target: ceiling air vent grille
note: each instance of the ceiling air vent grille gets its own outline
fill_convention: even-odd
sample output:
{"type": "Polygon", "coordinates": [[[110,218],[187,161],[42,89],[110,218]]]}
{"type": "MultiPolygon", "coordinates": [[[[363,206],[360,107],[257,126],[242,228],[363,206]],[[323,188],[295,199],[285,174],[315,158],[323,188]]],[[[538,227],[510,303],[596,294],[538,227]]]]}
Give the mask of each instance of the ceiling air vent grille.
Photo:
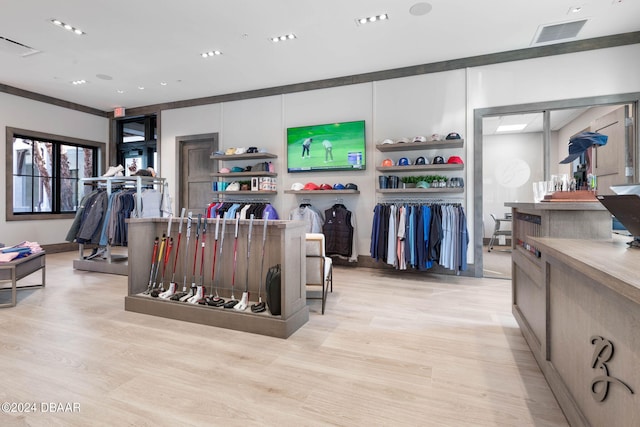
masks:
{"type": "Polygon", "coordinates": [[[547,44],[553,43],[559,41],[566,41],[564,40],[575,38],[588,20],[580,20],[578,21],[567,22],[563,23],[550,25],[540,26],[534,38],[532,45],[547,44]]]}
{"type": "Polygon", "coordinates": [[[10,39],[0,36],[0,52],[3,52],[24,57],[26,57],[41,52],[28,46],[10,39]]]}

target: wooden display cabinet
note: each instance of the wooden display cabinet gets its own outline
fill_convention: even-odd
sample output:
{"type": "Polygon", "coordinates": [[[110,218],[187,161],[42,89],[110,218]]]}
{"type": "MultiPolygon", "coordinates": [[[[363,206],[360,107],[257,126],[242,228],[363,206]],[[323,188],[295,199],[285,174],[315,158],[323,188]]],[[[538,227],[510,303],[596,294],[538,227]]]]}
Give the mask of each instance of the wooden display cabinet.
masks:
{"type": "MultiPolygon", "coordinates": [[[[262,288],[262,300],[266,302],[266,292],[264,280],[269,267],[280,264],[282,273],[281,284],[281,314],[273,316],[268,310],[262,313],[251,313],[250,305],[258,302],[259,278],[261,266],[263,220],[254,220],[249,258],[249,287],[250,299],[249,307],[243,311],[180,302],[156,298],[144,294],[148,287],[154,239],[166,233],[168,218],[163,218],[129,220],[129,269],[128,294],[125,298],[125,310],[179,320],[282,338],[287,338],[308,321],[309,312],[306,303],[305,279],[306,275],[305,258],[305,226],[303,222],[274,220],[268,222],[262,288]]],[[[216,277],[219,295],[226,300],[230,297],[233,274],[233,258],[235,220],[227,219],[222,257],[218,254],[216,277]]],[[[238,236],[234,294],[236,299],[240,299],[245,288],[249,220],[240,220],[238,236]]],[[[186,233],[186,218],[183,226],[181,244],[175,277],[180,291],[183,286],[186,265],[186,288],[190,288],[193,278],[193,252],[195,245],[195,229],[196,219],[194,219],[185,263],[186,233]]],[[[207,219],[204,273],[205,296],[210,294],[216,223],[216,219],[207,219]]],[[[165,289],[172,276],[179,219],[174,219],[171,234],[174,240],[174,246],[165,275],[165,289]]],[[[202,234],[198,250],[195,282],[199,285],[202,234]]],[[[222,222],[219,229],[219,245],[222,241],[222,222]]],[[[160,281],[162,266],[156,280],[160,281]]]]}

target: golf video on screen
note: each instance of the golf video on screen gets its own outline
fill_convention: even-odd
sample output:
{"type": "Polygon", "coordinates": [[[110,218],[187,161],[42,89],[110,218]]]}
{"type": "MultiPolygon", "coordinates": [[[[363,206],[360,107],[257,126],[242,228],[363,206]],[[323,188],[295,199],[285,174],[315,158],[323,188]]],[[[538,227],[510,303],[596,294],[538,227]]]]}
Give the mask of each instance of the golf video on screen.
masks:
{"type": "Polygon", "coordinates": [[[365,120],[358,121],[287,128],[287,167],[289,172],[332,171],[341,170],[365,170],[365,120]]]}

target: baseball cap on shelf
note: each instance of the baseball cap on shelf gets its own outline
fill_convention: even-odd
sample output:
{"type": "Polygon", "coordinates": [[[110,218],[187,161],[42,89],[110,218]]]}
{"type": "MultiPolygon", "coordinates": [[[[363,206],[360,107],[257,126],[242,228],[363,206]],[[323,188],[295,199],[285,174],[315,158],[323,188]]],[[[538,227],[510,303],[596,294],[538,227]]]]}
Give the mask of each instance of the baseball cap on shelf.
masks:
{"type": "Polygon", "coordinates": [[[403,137],[404,138],[400,138],[395,142],[400,143],[409,143],[411,140],[409,138],[403,137]]]}
{"type": "Polygon", "coordinates": [[[227,186],[226,191],[239,191],[240,189],[240,184],[237,182],[233,182],[227,186]]]}
{"type": "Polygon", "coordinates": [[[320,188],[317,184],[310,182],[305,184],[303,189],[306,190],[319,190],[320,188]]]}
{"type": "Polygon", "coordinates": [[[246,147],[240,147],[236,148],[235,154],[245,154],[247,151],[246,147]]]}
{"type": "Polygon", "coordinates": [[[390,144],[394,144],[394,141],[391,139],[386,139],[382,141],[382,144],[385,145],[390,144]]]}
{"type": "Polygon", "coordinates": [[[398,164],[400,166],[407,166],[411,164],[408,158],[404,157],[403,157],[399,159],[398,164]]]}
{"type": "Polygon", "coordinates": [[[448,160],[447,161],[448,164],[463,164],[463,160],[458,156],[450,156],[448,160]]]}
{"type": "Polygon", "coordinates": [[[298,191],[302,190],[304,189],[304,185],[302,183],[296,182],[298,183],[293,183],[291,186],[291,190],[298,191]]]}
{"type": "Polygon", "coordinates": [[[332,188],[332,186],[328,184],[324,183],[320,185],[319,189],[322,190],[331,190],[332,188]]]}
{"type": "Polygon", "coordinates": [[[225,154],[224,151],[218,150],[213,153],[215,155],[223,155],[225,154]]]}
{"type": "Polygon", "coordinates": [[[225,155],[232,155],[236,154],[236,148],[227,148],[225,151],[225,155]]]}
{"type": "Polygon", "coordinates": [[[348,183],[345,185],[345,189],[354,190],[358,190],[358,186],[356,184],[352,183],[348,183]]]}
{"type": "Polygon", "coordinates": [[[230,171],[233,173],[245,172],[244,171],[244,169],[240,167],[236,166],[235,166],[233,167],[232,167],[230,171]]]}
{"type": "Polygon", "coordinates": [[[418,181],[416,184],[416,188],[429,188],[430,184],[425,181],[418,181]]]}
{"type": "Polygon", "coordinates": [[[426,158],[422,156],[421,156],[417,158],[415,162],[415,165],[424,165],[428,164],[426,158]]]}
{"type": "Polygon", "coordinates": [[[392,160],[389,158],[382,160],[382,166],[385,167],[393,166],[393,160],[392,160]]]}
{"type": "Polygon", "coordinates": [[[413,142],[426,142],[427,140],[428,139],[424,136],[416,136],[413,140],[413,142]]]}
{"type": "Polygon", "coordinates": [[[444,158],[441,156],[435,156],[433,160],[433,164],[445,164],[444,158]]]}
{"type": "Polygon", "coordinates": [[[437,141],[441,140],[441,136],[439,134],[435,133],[431,135],[430,140],[433,141],[437,141]]]}
{"type": "Polygon", "coordinates": [[[222,167],[219,171],[219,173],[230,173],[230,169],[225,167],[223,169],[222,167]]]}
{"type": "Polygon", "coordinates": [[[337,190],[341,190],[345,189],[345,186],[344,185],[340,183],[336,183],[335,185],[334,183],[333,189],[337,190]]]}
{"type": "Polygon", "coordinates": [[[247,147],[246,153],[258,153],[258,148],[256,147],[249,147],[248,149],[247,147]]]}
{"type": "Polygon", "coordinates": [[[445,139],[448,140],[452,140],[461,139],[460,135],[458,133],[452,132],[448,134],[445,139]]]}
{"type": "Polygon", "coordinates": [[[571,163],[590,147],[594,145],[602,146],[607,144],[608,136],[594,132],[582,132],[569,139],[568,150],[569,156],[560,162],[562,164],[571,163]]]}

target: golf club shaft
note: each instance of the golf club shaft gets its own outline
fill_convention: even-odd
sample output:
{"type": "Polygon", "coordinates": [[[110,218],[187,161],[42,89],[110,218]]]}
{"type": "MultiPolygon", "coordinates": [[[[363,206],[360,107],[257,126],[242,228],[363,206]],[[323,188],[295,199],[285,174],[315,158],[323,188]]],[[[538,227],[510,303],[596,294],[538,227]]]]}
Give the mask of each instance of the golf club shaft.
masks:
{"type": "Polygon", "coordinates": [[[187,272],[189,243],[191,231],[192,221],[192,212],[189,212],[188,215],[187,220],[186,243],[185,248],[185,252],[183,266],[183,292],[186,292],[187,272]]]}
{"type": "Polygon", "coordinates": [[[200,274],[200,286],[204,285],[203,284],[204,278],[204,263],[205,257],[206,237],[207,223],[207,219],[205,216],[203,219],[203,227],[202,238],[201,251],[200,274]]]}
{"type": "Polygon", "coordinates": [[[160,267],[164,254],[164,250],[166,242],[166,236],[167,235],[163,234],[158,252],[158,253],[153,280],[153,284],[152,287],[155,288],[157,283],[157,278],[160,267]]]}
{"type": "Polygon", "coordinates": [[[150,272],[150,276],[147,291],[150,291],[153,281],[153,274],[155,265],[155,261],[157,254],[159,239],[157,236],[154,241],[153,251],[151,268],[150,272]]]}
{"type": "Polygon", "coordinates": [[[248,292],[249,288],[249,264],[250,258],[251,238],[254,218],[254,214],[250,214],[250,218],[247,241],[247,254],[246,267],[245,288],[245,292],[248,292]]]}
{"type": "Polygon", "coordinates": [[[237,265],[237,250],[238,236],[239,218],[239,214],[236,214],[236,220],[234,238],[234,256],[233,261],[232,284],[232,299],[235,299],[233,295],[234,291],[235,284],[235,280],[237,265]]]}
{"type": "Polygon", "coordinates": [[[160,282],[162,286],[164,283],[165,274],[167,266],[171,253],[173,245],[173,239],[171,236],[168,241],[167,248],[164,259],[163,264],[162,274],[160,282]]]}
{"type": "Polygon", "coordinates": [[[262,247],[261,260],[261,264],[259,280],[259,302],[261,302],[261,290],[262,282],[264,281],[263,274],[265,255],[266,236],[267,230],[267,223],[269,215],[269,212],[267,212],[264,217],[263,232],[262,247]]]}
{"type": "Polygon", "coordinates": [[[171,282],[175,284],[175,278],[177,262],[179,254],[180,244],[182,233],[182,229],[185,212],[185,208],[182,208],[178,232],[178,238],[176,247],[176,251],[174,256],[174,260],[172,277],[171,282]]]}

